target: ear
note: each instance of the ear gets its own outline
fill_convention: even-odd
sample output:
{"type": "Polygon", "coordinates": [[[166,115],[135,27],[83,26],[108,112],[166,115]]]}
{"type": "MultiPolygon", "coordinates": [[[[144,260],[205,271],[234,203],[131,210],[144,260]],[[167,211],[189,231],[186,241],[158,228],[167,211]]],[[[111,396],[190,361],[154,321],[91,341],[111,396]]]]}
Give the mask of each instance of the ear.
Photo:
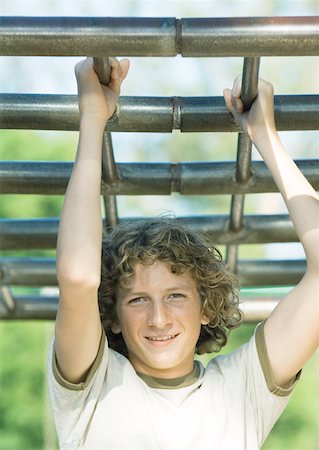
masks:
{"type": "Polygon", "coordinates": [[[207,325],[210,321],[210,320],[207,316],[203,314],[201,320],[201,325],[207,325]]]}
{"type": "Polygon", "coordinates": [[[113,322],[112,326],[111,324],[111,329],[114,334],[120,334],[121,332],[121,328],[119,323],[117,322],[113,322]]]}

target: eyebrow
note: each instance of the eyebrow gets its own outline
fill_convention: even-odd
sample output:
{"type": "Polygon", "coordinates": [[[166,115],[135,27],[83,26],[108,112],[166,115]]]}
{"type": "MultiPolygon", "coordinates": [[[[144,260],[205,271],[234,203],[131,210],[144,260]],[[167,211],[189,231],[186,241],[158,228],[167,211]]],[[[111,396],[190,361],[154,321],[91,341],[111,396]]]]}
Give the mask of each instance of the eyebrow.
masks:
{"type": "Polygon", "coordinates": [[[192,289],[189,286],[185,285],[180,285],[176,286],[170,287],[166,289],[166,292],[176,291],[181,290],[185,291],[189,291],[192,289]]]}
{"type": "MultiPolygon", "coordinates": [[[[187,292],[191,291],[191,288],[185,285],[180,285],[176,286],[173,286],[166,289],[163,291],[167,293],[177,291],[187,291],[187,292]]],[[[142,291],[130,291],[130,289],[127,289],[124,291],[121,292],[126,296],[140,297],[150,295],[146,292],[142,291]]]]}

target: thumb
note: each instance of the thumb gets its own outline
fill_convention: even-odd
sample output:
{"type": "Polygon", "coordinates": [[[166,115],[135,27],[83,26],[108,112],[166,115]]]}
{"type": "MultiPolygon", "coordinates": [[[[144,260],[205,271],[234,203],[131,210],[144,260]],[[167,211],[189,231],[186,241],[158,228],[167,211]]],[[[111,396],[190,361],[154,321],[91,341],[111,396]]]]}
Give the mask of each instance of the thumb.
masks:
{"type": "Polygon", "coordinates": [[[120,78],[122,82],[126,77],[128,73],[130,66],[130,61],[126,58],[125,58],[120,61],[121,73],[120,78]]]}

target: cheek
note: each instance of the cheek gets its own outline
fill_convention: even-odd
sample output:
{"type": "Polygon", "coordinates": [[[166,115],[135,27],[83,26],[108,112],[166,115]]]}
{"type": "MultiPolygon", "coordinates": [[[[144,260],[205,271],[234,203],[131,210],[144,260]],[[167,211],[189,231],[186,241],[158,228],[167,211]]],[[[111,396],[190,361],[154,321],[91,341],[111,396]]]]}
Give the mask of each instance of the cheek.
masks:
{"type": "Polygon", "coordinates": [[[119,316],[119,322],[123,333],[128,334],[133,333],[141,327],[142,327],[145,322],[145,316],[146,315],[141,312],[133,311],[135,312],[129,311],[122,311],[122,312],[119,316]]]}
{"type": "Polygon", "coordinates": [[[195,305],[188,305],[190,306],[186,308],[182,308],[179,310],[175,311],[176,313],[175,317],[180,320],[186,323],[186,322],[192,324],[190,325],[196,326],[197,323],[200,323],[202,317],[201,315],[201,311],[198,305],[194,304],[195,305]]]}

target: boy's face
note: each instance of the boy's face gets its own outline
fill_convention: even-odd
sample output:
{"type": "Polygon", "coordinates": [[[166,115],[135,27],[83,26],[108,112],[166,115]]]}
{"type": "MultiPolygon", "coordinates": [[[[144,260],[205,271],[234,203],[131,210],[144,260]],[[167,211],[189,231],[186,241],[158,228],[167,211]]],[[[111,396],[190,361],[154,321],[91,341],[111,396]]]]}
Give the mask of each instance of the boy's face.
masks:
{"type": "Polygon", "coordinates": [[[195,282],[189,272],[180,275],[172,274],[169,264],[157,261],[149,266],[136,264],[129,288],[119,292],[116,305],[117,311],[118,323],[113,325],[113,332],[122,334],[128,350],[129,358],[135,370],[158,378],[174,378],[186,375],[192,371],[196,343],[200,333],[201,324],[206,324],[210,321],[202,315],[200,299],[195,282]]]}

